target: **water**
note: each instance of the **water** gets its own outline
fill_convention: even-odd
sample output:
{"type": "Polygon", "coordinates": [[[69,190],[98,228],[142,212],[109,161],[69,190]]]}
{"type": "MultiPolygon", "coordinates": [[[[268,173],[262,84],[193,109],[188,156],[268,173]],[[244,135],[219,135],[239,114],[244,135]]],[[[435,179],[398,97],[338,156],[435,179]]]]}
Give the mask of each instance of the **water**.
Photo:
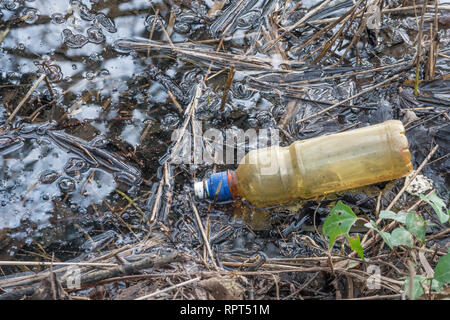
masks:
{"type": "MultiPolygon", "coordinates": [[[[392,14],[379,32],[377,46],[369,45],[365,34],[358,45],[359,51],[350,50],[344,61],[336,65],[351,37],[344,37],[342,44],[318,63],[310,64],[316,56],[306,57],[330,38],[323,36],[303,49],[299,46],[318,31],[313,25],[292,32],[288,39],[268,51],[263,50],[273,26],[270,14],[279,9],[282,25],[289,26],[303,16],[303,9],[317,6],[319,1],[308,1],[288,15],[295,2],[283,7],[284,1],[256,0],[227,2],[222,12],[213,12],[213,2],[196,1],[169,4],[164,1],[135,0],[131,1],[14,1],[0,0],[0,124],[4,122],[42,72],[49,81],[40,83],[9,126],[0,136],[0,259],[31,259],[40,247],[64,260],[100,248],[106,250],[142,239],[150,229],[146,221],[152,214],[160,182],[165,177],[164,162],[170,152],[172,131],[184,125],[186,117],[184,113],[195,92],[195,87],[212,67],[194,117],[208,130],[280,128],[282,123],[281,145],[288,145],[294,141],[339,131],[353,125],[357,127],[403,117],[404,109],[429,105],[419,99],[416,105],[404,98],[412,89],[399,83],[372,92],[326,114],[305,122],[298,121],[336,102],[341,101],[401,70],[401,66],[378,72],[345,77],[339,75],[411,60],[415,52],[414,44],[416,24],[411,15],[392,14]],[[117,41],[146,41],[153,29],[152,39],[166,46],[162,49],[118,50],[117,41]],[[228,73],[231,61],[237,70],[223,109],[222,100],[228,73]],[[217,46],[222,35],[226,36],[223,50],[216,54],[217,46]],[[178,51],[171,47],[164,30],[168,32],[178,51]],[[123,194],[134,200],[141,212],[128,202],[123,194]],[[101,244],[98,248],[87,242],[90,237],[101,244]],[[183,110],[178,108],[170,96],[169,91],[183,110]],[[399,95],[398,86],[404,87],[403,96],[399,95]],[[159,18],[154,24],[157,9],[159,18]]],[[[238,201],[232,204],[197,203],[201,216],[210,215],[212,246],[219,260],[233,254],[250,256],[262,250],[270,257],[313,254],[300,239],[302,223],[312,225],[312,214],[317,208],[319,225],[337,199],[344,199],[357,213],[372,214],[381,185],[354,192],[331,196],[318,207],[315,201],[296,203],[289,207],[260,212],[238,201]]],[[[157,216],[169,229],[172,242],[162,236],[161,245],[196,251],[202,242],[192,211],[188,193],[194,177],[198,179],[213,173],[212,165],[171,165],[169,184],[164,183],[157,216]]],[[[449,152],[447,121],[443,115],[407,131],[415,168],[425,157],[434,138],[441,145],[435,160],[449,152]]],[[[450,162],[448,157],[424,167],[423,173],[433,180],[441,196],[448,197],[449,172],[450,162]]],[[[432,99],[437,112],[443,111],[442,104],[449,99],[448,83],[438,80],[421,83],[422,98],[432,99]]],[[[344,13],[348,2],[340,1],[335,10],[328,8],[310,20],[328,18],[344,13]]],[[[387,205],[402,184],[387,184],[383,206],[387,205]]],[[[448,60],[438,58],[436,75],[448,73],[448,60]]],[[[448,30],[440,29],[441,49],[448,50],[448,30]]],[[[217,170],[233,169],[237,166],[218,165],[217,170]]],[[[407,72],[407,79],[414,79],[414,71],[407,72]]],[[[427,113],[416,111],[426,121],[427,113]]]]}

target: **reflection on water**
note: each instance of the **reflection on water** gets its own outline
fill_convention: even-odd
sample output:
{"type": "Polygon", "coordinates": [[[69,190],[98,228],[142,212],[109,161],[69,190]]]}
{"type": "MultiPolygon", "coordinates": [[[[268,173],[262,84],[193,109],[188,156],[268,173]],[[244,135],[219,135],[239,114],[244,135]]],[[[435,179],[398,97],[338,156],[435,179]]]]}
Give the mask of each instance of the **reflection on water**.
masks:
{"type": "MultiPolygon", "coordinates": [[[[347,11],[353,2],[345,0],[335,0],[308,20],[308,25],[292,32],[287,38],[269,50],[264,49],[271,38],[273,29],[291,25],[303,17],[306,9],[316,7],[321,1],[309,0],[296,7],[296,1],[250,0],[228,1],[220,11],[215,1],[175,1],[155,0],[105,1],[83,0],[0,0],[0,121],[2,125],[42,73],[47,76],[31,94],[14,119],[0,134],[0,258],[17,254],[23,244],[32,245],[34,241],[57,252],[61,245],[68,253],[80,250],[91,251],[115,242],[121,244],[147,234],[148,228],[141,214],[151,215],[161,181],[168,181],[161,190],[160,211],[168,210],[162,221],[171,227],[173,241],[191,248],[200,241],[192,235],[188,190],[194,176],[199,178],[212,173],[212,166],[168,166],[171,176],[168,180],[158,160],[167,159],[172,132],[185,122],[184,111],[192,98],[193,90],[206,74],[210,75],[194,116],[202,121],[203,129],[283,128],[282,142],[285,146],[294,140],[335,132],[355,124],[368,125],[393,117],[401,118],[396,87],[383,88],[330,113],[301,124],[297,122],[386,78],[390,70],[345,77],[341,75],[411,60],[415,51],[416,24],[412,16],[386,15],[387,24],[380,30],[378,47],[369,46],[364,35],[356,50],[350,50],[341,64],[337,62],[351,40],[346,35],[326,59],[311,65],[314,56],[305,58],[313,52],[317,53],[323,43],[318,40],[305,47],[300,47],[321,28],[311,23],[316,19],[334,18],[347,11]],[[117,47],[119,42],[144,41],[151,39],[161,47],[133,49],[117,47]],[[236,67],[233,82],[222,105],[229,68],[232,63],[236,67]],[[88,234],[94,243],[80,246],[88,234]],[[221,36],[225,36],[221,50],[217,51],[221,36]]],[[[216,240],[216,250],[247,251],[268,248],[271,256],[302,252],[295,241],[283,243],[284,249],[277,250],[278,233],[272,230],[269,238],[255,237],[240,220],[232,218],[235,212],[250,214],[239,205],[219,205],[211,209],[204,203],[198,203],[200,212],[211,214],[211,234],[219,233],[224,225],[233,227],[216,240]]],[[[414,162],[419,164],[426,155],[422,147],[429,142],[428,129],[420,126],[408,133],[414,162]]],[[[431,96],[437,109],[448,97],[448,81],[421,82],[423,93],[431,96]]],[[[439,189],[444,189],[445,178],[438,170],[449,167],[448,159],[423,169],[439,189]]],[[[361,196],[368,205],[362,209],[372,213],[377,200],[358,193],[347,202],[361,203],[361,196]]],[[[275,211],[255,229],[267,223],[280,226],[286,211],[275,211]]],[[[427,123],[431,132],[443,140],[441,118],[427,123]]],[[[293,211],[304,217],[317,209],[309,204],[293,211]]],[[[440,58],[436,65],[437,73],[448,73],[449,63],[440,58]]],[[[301,226],[297,216],[290,224],[289,235],[301,226]]],[[[441,29],[441,48],[448,47],[448,38],[441,29]]],[[[443,147],[436,156],[442,156],[448,151],[443,147]]],[[[317,211],[326,215],[325,207],[317,211]]],[[[353,30],[359,26],[355,20],[353,30]]]]}
{"type": "MultiPolygon", "coordinates": [[[[40,84],[7,132],[3,132],[0,143],[0,242],[2,235],[30,243],[35,239],[48,243],[63,238],[72,237],[64,231],[48,233],[47,229],[56,229],[54,222],[71,223],[72,219],[65,220],[72,214],[81,223],[85,219],[94,221],[83,226],[88,229],[101,220],[96,214],[101,215],[106,210],[104,199],[113,205],[124,200],[113,191],[118,188],[133,196],[137,196],[137,188],[140,184],[141,172],[131,164],[125,164],[118,152],[125,153],[113,145],[110,139],[117,137],[133,148],[138,145],[144,122],[148,117],[144,108],[133,110],[134,106],[123,106],[127,113],[118,113],[123,93],[130,90],[129,80],[142,69],[135,57],[116,54],[109,48],[118,38],[144,36],[148,5],[147,1],[110,2],[105,4],[94,1],[40,1],[0,1],[1,30],[8,30],[0,45],[0,77],[1,113],[6,117],[6,111],[17,104],[35,80],[35,73],[46,73],[49,84],[40,84]],[[37,133],[35,129],[20,128],[19,122],[31,121],[36,123],[49,121],[79,123],[66,129],[67,134],[55,127],[45,134],[37,133]],[[100,148],[95,137],[106,137],[106,144],[100,148]],[[51,234],[54,239],[41,239],[45,234],[51,234]],[[24,86],[18,90],[11,90],[14,85],[24,86]],[[128,124],[126,119],[133,119],[128,124]]],[[[1,254],[13,255],[17,247],[3,248],[1,254]]],[[[138,106],[148,102],[144,97],[138,106]]],[[[128,104],[134,103],[130,97],[128,104]]]]}

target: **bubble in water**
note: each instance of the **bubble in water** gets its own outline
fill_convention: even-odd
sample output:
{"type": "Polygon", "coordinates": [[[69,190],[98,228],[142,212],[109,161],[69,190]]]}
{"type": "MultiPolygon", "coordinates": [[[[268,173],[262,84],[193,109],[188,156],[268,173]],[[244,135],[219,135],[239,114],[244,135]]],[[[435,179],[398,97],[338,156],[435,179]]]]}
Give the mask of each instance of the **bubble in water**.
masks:
{"type": "Polygon", "coordinates": [[[197,16],[193,14],[187,13],[189,14],[184,14],[178,17],[176,22],[174,26],[174,31],[175,31],[181,34],[186,34],[190,32],[194,27],[195,30],[195,25],[203,22],[204,21],[197,16]]]}
{"type": "Polygon", "coordinates": [[[24,22],[28,24],[32,24],[36,22],[38,19],[37,9],[33,8],[27,8],[23,10],[21,16],[24,17],[24,22]]]}
{"type": "Polygon", "coordinates": [[[99,44],[105,41],[105,37],[100,29],[96,27],[92,27],[87,30],[88,41],[97,44],[99,44]]]}
{"type": "MultiPolygon", "coordinates": [[[[145,21],[144,23],[148,31],[151,32],[155,18],[155,15],[151,15],[147,16],[145,21]]],[[[158,18],[156,22],[155,23],[154,31],[163,31],[163,25],[165,29],[166,25],[166,24],[164,20],[158,18]]]]}
{"type": "Polygon", "coordinates": [[[92,146],[98,148],[104,148],[108,145],[109,141],[103,136],[99,136],[97,137],[89,143],[92,146]]]}
{"type": "Polygon", "coordinates": [[[61,69],[58,65],[49,65],[44,69],[46,69],[45,72],[49,81],[53,82],[60,81],[62,80],[63,76],[61,69]]]}
{"type": "Polygon", "coordinates": [[[166,115],[165,115],[163,119],[161,121],[161,125],[162,129],[167,130],[171,130],[177,127],[179,122],[179,118],[178,115],[170,113],[166,115]]]}
{"type": "Polygon", "coordinates": [[[55,13],[51,15],[51,19],[52,23],[57,24],[61,24],[65,22],[64,16],[61,14],[59,13],[55,13]]]}
{"type": "Polygon", "coordinates": [[[112,33],[118,32],[117,31],[116,27],[113,21],[109,18],[104,15],[106,14],[101,13],[96,16],[96,20],[109,32],[112,33]]]}
{"type": "Polygon", "coordinates": [[[242,83],[238,82],[234,82],[231,87],[230,90],[234,97],[238,99],[250,99],[254,92],[255,91],[248,90],[248,88],[242,83]]]}
{"type": "Polygon", "coordinates": [[[238,18],[237,23],[238,28],[243,29],[248,29],[252,27],[257,24],[261,17],[261,12],[257,10],[252,10],[243,15],[238,18]]]}
{"type": "Polygon", "coordinates": [[[84,46],[88,41],[88,40],[84,35],[80,34],[73,34],[71,30],[67,29],[63,29],[64,42],[68,47],[73,48],[80,48],[84,46]]]}
{"type": "Polygon", "coordinates": [[[181,34],[188,34],[190,30],[191,29],[190,24],[183,22],[177,22],[174,26],[174,31],[181,34]]]}
{"type": "Polygon", "coordinates": [[[5,0],[3,4],[5,9],[12,11],[17,9],[19,7],[19,3],[16,2],[12,0],[5,0]]]}
{"type": "Polygon", "coordinates": [[[95,19],[96,15],[95,13],[91,13],[87,7],[83,4],[81,4],[79,5],[80,11],[80,15],[81,19],[88,21],[91,21],[95,19]]]}
{"type": "Polygon", "coordinates": [[[130,41],[123,39],[119,39],[115,41],[114,40],[113,46],[114,50],[119,53],[124,53],[128,54],[134,51],[131,49],[129,43],[131,43],[134,41],[130,41]]]}
{"type": "Polygon", "coordinates": [[[95,74],[92,72],[87,72],[85,76],[86,79],[91,80],[95,77],[95,74]]]}
{"type": "Polygon", "coordinates": [[[72,64],[72,68],[73,70],[77,70],[77,65],[76,64],[72,64]]]}
{"type": "Polygon", "coordinates": [[[39,180],[42,184],[50,184],[54,182],[60,175],[57,171],[53,170],[45,170],[45,171],[41,173],[39,180]]]}
{"type": "Polygon", "coordinates": [[[103,77],[107,77],[106,76],[110,75],[110,73],[107,69],[103,69],[99,72],[99,76],[103,77]]]}
{"type": "Polygon", "coordinates": [[[86,172],[89,168],[88,164],[83,159],[79,158],[70,158],[64,166],[64,170],[67,175],[73,176],[86,172]]]}
{"type": "Polygon", "coordinates": [[[193,87],[192,86],[203,78],[202,73],[198,70],[200,69],[196,69],[186,72],[183,76],[183,80],[182,78],[181,86],[187,90],[188,90],[193,87]]]}
{"type": "Polygon", "coordinates": [[[100,62],[104,60],[102,56],[100,54],[96,53],[92,53],[91,55],[90,53],[89,59],[94,62],[100,62]]]}
{"type": "Polygon", "coordinates": [[[70,193],[74,191],[76,186],[76,183],[74,179],[68,177],[64,177],[59,180],[58,185],[61,191],[65,193],[70,193]]]}
{"type": "Polygon", "coordinates": [[[17,47],[17,49],[21,51],[25,50],[25,45],[23,43],[19,43],[17,47]]]}

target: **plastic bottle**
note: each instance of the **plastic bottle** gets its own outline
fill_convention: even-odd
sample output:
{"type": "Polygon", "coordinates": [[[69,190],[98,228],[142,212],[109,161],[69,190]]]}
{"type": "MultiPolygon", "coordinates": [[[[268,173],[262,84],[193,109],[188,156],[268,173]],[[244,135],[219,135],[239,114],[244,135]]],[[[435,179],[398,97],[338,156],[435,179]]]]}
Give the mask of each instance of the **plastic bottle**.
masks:
{"type": "Polygon", "coordinates": [[[412,170],[411,157],[404,128],[401,122],[397,120],[391,120],[383,123],[340,133],[297,141],[286,147],[275,146],[251,151],[242,159],[236,171],[227,171],[214,174],[209,178],[194,184],[195,195],[200,199],[208,198],[213,200],[222,201],[240,197],[257,207],[265,207],[289,202],[296,199],[308,199],[327,194],[399,178],[408,175],[412,170]]]}

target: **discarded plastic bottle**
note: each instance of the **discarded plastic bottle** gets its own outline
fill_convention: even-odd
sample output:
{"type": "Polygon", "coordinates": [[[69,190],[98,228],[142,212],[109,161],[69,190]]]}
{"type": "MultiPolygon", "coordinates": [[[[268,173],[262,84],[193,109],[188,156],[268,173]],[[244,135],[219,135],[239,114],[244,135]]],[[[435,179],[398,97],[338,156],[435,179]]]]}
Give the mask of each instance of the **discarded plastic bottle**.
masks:
{"type": "Polygon", "coordinates": [[[327,194],[399,178],[408,175],[412,170],[411,157],[404,128],[401,122],[397,120],[391,120],[383,123],[340,133],[298,141],[287,147],[274,146],[251,151],[242,159],[236,171],[220,172],[212,175],[208,178],[194,184],[195,193],[198,199],[208,198],[212,200],[223,201],[240,197],[257,207],[265,207],[289,202],[296,199],[308,199],[327,194]]]}

